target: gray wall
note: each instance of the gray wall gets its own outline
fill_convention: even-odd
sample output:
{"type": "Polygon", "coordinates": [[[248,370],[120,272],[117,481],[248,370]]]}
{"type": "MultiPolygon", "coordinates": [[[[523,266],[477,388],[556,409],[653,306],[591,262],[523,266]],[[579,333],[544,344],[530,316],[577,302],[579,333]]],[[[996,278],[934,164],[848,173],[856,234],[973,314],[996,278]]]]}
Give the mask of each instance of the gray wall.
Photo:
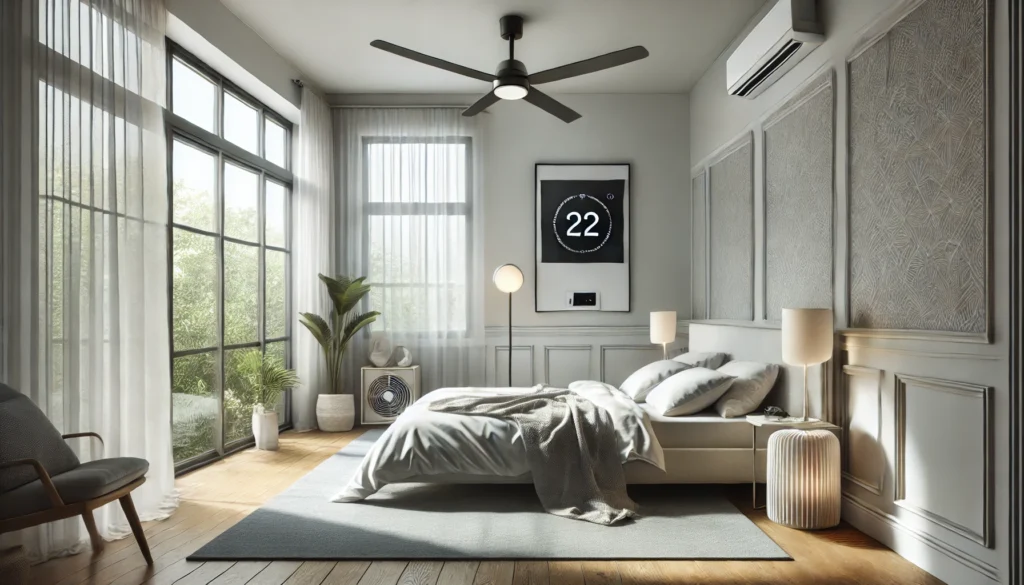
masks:
{"type": "MultiPolygon", "coordinates": [[[[822,283],[796,269],[767,275],[766,261],[765,217],[766,181],[793,179],[765,172],[765,134],[782,107],[825,75],[834,76],[834,164],[831,304],[836,311],[837,345],[830,384],[825,394],[826,414],[845,428],[843,518],[950,584],[1007,582],[1008,422],[1001,414],[1008,409],[1008,340],[1000,328],[953,327],[934,319],[918,319],[920,331],[868,328],[850,316],[850,295],[863,299],[849,281],[851,242],[861,247],[863,239],[851,239],[850,198],[880,193],[895,200],[909,192],[894,188],[852,191],[849,187],[850,124],[874,124],[890,102],[872,106],[866,117],[850,122],[848,62],[922,3],[882,0],[819,0],[828,40],[755,100],[728,97],[725,90],[725,51],[690,94],[692,175],[700,173],[736,138],[751,131],[754,138],[754,321],[731,322],[730,326],[775,327],[776,304],[766,308],[766,285],[780,278],[798,292],[820,294],[822,283]]],[[[1005,25],[1008,0],[991,0],[993,25],[989,42],[992,58],[989,171],[991,175],[983,226],[972,222],[969,237],[987,238],[992,250],[987,261],[974,253],[970,264],[985,288],[987,323],[1003,323],[1008,317],[1008,227],[1003,220],[1007,212],[1007,33],[1005,25]]],[[[921,66],[885,83],[899,84],[937,64],[894,46],[891,59],[925,59],[921,66]]],[[[939,17],[912,26],[900,40],[912,49],[917,42],[932,42],[914,36],[933,29],[939,17]]],[[[921,266],[941,285],[953,282],[948,266],[926,259],[921,266]]],[[[958,189],[949,190],[951,203],[971,202],[978,186],[966,179],[958,189]]],[[[955,238],[957,220],[926,231],[927,239],[955,238]]],[[[782,139],[769,160],[785,161],[792,152],[782,139]]],[[[924,128],[937,108],[922,108],[924,128]]],[[[944,185],[924,188],[923,193],[946,193],[944,185]]],[[[748,26],[748,31],[772,5],[770,1],[748,26]]],[[[919,146],[928,138],[916,136],[909,143],[919,146]]],[[[926,286],[909,287],[927,298],[926,286]]],[[[883,230],[879,237],[892,238],[893,232],[883,230]]],[[[816,189],[801,196],[821,197],[816,189]]],[[[977,171],[977,161],[966,166],[977,171]]]]}
{"type": "MultiPolygon", "coordinates": [[[[604,326],[647,325],[650,310],[678,310],[680,318],[688,316],[689,298],[689,148],[687,114],[688,103],[686,95],[592,95],[572,94],[558,97],[584,117],[568,125],[525,103],[498,103],[484,116],[485,272],[510,261],[523,269],[526,279],[523,289],[512,297],[515,324],[529,326],[599,325],[604,326]],[[534,164],[540,163],[629,163],[631,167],[631,254],[632,270],[631,311],[627,313],[595,312],[534,313],[534,164]]],[[[485,322],[488,326],[507,324],[507,299],[490,285],[486,289],[485,322]]]]}
{"type": "MultiPolygon", "coordinates": [[[[481,151],[484,162],[484,257],[486,278],[499,264],[514,263],[524,271],[525,286],[514,295],[513,385],[530,385],[542,382],[557,384],[582,379],[604,379],[617,384],[635,369],[660,357],[662,349],[649,343],[649,311],[676,310],[682,322],[670,352],[677,352],[687,345],[685,322],[690,312],[690,249],[688,100],[686,95],[573,94],[555,96],[584,116],[568,125],[526,103],[498,103],[481,116],[483,139],[481,151]],[[632,310],[628,313],[594,312],[534,312],[534,165],[539,162],[560,163],[627,163],[631,165],[632,310]]],[[[489,283],[485,286],[486,384],[508,384],[507,298],[489,283]]],[[[332,104],[356,106],[447,106],[472,103],[478,95],[334,94],[327,97],[332,104]]]]}

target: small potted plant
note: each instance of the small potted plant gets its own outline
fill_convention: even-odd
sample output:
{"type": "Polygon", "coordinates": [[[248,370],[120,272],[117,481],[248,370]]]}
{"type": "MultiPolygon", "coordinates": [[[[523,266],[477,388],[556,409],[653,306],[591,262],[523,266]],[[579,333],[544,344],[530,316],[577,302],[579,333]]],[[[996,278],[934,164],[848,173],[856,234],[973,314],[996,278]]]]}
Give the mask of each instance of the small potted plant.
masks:
{"type": "Polygon", "coordinates": [[[260,350],[252,350],[241,356],[237,367],[238,375],[247,395],[253,404],[252,429],[257,450],[277,450],[279,430],[277,407],[282,392],[299,384],[299,379],[295,372],[284,367],[279,358],[264,355],[260,350]]]}
{"type": "Polygon", "coordinates": [[[352,314],[371,288],[364,284],[365,277],[351,279],[344,276],[332,278],[319,273],[320,279],[326,287],[333,305],[330,321],[313,313],[299,313],[299,321],[310,331],[322,348],[327,364],[329,393],[318,394],[316,409],[318,427],[323,431],[334,432],[351,430],[354,424],[354,400],[352,394],[340,394],[341,384],[342,363],[349,343],[358,332],[376,320],[380,313],[376,311],[352,314]]]}

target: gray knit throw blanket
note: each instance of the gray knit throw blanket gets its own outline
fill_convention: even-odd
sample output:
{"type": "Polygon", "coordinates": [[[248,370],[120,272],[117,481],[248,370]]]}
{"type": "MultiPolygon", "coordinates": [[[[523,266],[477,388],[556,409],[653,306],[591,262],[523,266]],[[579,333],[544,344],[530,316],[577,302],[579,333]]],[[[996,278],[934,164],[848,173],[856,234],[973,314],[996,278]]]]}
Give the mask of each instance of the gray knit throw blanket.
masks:
{"type": "Polygon", "coordinates": [[[548,390],[526,395],[497,395],[489,397],[457,397],[436,401],[428,406],[433,411],[457,414],[493,417],[514,422],[519,427],[536,491],[545,510],[552,514],[609,526],[637,515],[637,506],[628,496],[623,468],[616,439],[614,422],[608,412],[569,390],[548,390]]]}

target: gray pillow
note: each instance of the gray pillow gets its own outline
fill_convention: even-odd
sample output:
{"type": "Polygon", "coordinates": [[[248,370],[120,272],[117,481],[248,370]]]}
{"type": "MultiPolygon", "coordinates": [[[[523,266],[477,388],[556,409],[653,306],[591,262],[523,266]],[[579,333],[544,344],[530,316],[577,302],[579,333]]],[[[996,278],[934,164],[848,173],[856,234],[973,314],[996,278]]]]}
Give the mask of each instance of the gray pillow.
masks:
{"type": "Polygon", "coordinates": [[[697,413],[711,406],[728,390],[734,379],[732,376],[707,368],[695,367],[673,375],[653,389],[647,396],[647,403],[663,416],[677,416],[697,413]]]}
{"type": "Polygon", "coordinates": [[[715,352],[686,352],[672,358],[673,360],[696,367],[700,367],[714,370],[719,368],[729,358],[728,354],[715,352]]]}
{"type": "Polygon", "coordinates": [[[687,369],[692,366],[672,360],[659,360],[643,367],[634,372],[621,384],[620,389],[628,395],[636,402],[643,402],[650,391],[664,380],[677,373],[687,369]]]}
{"type": "Polygon", "coordinates": [[[776,380],[779,369],[778,365],[755,362],[739,361],[732,361],[719,368],[719,372],[736,378],[726,393],[719,398],[715,405],[716,409],[721,416],[729,418],[743,416],[757,409],[772,388],[776,380]]]}

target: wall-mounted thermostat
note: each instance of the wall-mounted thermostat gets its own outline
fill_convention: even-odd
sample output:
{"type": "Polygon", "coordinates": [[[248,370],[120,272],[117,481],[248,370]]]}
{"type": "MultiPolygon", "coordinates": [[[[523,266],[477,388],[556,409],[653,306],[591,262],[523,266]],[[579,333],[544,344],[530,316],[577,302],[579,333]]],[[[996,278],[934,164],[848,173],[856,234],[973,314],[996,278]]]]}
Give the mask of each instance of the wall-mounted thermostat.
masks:
{"type": "Polygon", "coordinates": [[[567,308],[574,310],[600,310],[599,298],[597,292],[569,292],[566,294],[567,308]]]}
{"type": "Polygon", "coordinates": [[[630,312],[630,177],[628,164],[537,164],[535,178],[535,241],[536,263],[534,279],[535,287],[535,307],[537,312],[577,310],[630,312]]]}

